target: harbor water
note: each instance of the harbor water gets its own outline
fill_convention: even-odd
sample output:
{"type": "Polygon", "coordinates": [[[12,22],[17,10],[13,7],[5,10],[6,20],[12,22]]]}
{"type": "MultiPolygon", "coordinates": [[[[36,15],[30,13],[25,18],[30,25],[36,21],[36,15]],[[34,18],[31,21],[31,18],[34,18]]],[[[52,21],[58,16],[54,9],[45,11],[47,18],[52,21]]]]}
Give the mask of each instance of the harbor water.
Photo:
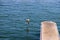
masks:
{"type": "Polygon", "coordinates": [[[48,2],[38,1],[31,1],[33,2],[29,1],[30,2],[26,1],[25,2],[23,1],[18,2],[20,1],[15,1],[9,0],[11,1],[5,0],[7,1],[3,0],[5,1],[1,0],[0,3],[0,40],[40,40],[40,26],[42,21],[53,21],[57,23],[58,30],[60,31],[60,2],[56,1],[55,3],[55,1],[51,2],[50,0],[50,2],[46,1],[48,2]],[[30,23],[28,24],[26,23],[26,19],[30,18],[28,19],[30,19],[30,23]],[[29,31],[27,32],[26,30],[28,26],[29,31]]]}

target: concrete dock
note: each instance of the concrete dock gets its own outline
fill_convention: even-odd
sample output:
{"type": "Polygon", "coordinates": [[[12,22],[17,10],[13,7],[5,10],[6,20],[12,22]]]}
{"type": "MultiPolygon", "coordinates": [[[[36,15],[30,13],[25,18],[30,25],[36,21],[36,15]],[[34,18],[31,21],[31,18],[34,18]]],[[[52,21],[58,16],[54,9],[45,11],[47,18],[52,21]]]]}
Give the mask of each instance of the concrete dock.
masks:
{"type": "Polygon", "coordinates": [[[40,35],[40,40],[59,40],[59,33],[57,28],[57,24],[55,22],[49,21],[43,21],[45,22],[41,22],[41,28],[40,32],[41,30],[40,35]]]}

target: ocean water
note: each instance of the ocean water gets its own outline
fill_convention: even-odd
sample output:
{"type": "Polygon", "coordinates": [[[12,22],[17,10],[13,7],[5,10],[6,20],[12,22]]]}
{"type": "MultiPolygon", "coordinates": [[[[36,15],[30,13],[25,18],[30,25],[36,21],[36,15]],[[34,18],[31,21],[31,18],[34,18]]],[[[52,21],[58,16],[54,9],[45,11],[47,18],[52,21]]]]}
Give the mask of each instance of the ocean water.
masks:
{"type": "Polygon", "coordinates": [[[53,21],[57,23],[58,29],[60,32],[60,3],[58,2],[40,2],[42,3],[38,2],[17,2],[19,3],[15,2],[11,1],[12,2],[8,1],[10,2],[3,1],[5,2],[1,1],[0,2],[0,40],[39,40],[40,36],[40,26],[42,21],[53,21]],[[27,18],[31,19],[30,20],[30,24],[27,24],[26,21],[27,18]],[[28,26],[29,32],[26,31],[27,29],[28,26]]]}

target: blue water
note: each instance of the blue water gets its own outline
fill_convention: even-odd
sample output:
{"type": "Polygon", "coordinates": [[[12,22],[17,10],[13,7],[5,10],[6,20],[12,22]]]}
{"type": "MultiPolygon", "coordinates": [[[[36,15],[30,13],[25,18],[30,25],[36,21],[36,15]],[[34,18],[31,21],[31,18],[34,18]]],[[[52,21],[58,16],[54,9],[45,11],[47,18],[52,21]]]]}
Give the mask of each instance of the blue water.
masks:
{"type": "Polygon", "coordinates": [[[58,27],[58,30],[60,30],[60,3],[58,2],[40,2],[42,3],[38,2],[17,2],[19,3],[15,2],[11,1],[12,2],[9,1],[5,2],[7,1],[3,1],[1,2],[0,0],[0,40],[39,40],[40,36],[40,25],[42,24],[39,24],[43,21],[49,20],[52,21],[56,22],[58,27]],[[28,25],[25,20],[27,19],[28,17],[30,20],[30,24],[28,25]],[[29,32],[27,34],[26,28],[27,30],[27,26],[29,28],[29,32]]]}

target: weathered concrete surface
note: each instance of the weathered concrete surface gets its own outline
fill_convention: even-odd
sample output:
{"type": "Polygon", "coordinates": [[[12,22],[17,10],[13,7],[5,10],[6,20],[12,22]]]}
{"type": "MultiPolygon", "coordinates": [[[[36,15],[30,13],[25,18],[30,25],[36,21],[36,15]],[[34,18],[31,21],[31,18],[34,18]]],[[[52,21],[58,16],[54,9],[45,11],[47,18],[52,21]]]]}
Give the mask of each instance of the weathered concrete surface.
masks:
{"type": "Polygon", "coordinates": [[[59,40],[59,35],[57,27],[57,24],[55,22],[49,21],[43,21],[45,22],[41,22],[41,34],[40,32],[41,36],[40,34],[40,40],[59,40]]]}

